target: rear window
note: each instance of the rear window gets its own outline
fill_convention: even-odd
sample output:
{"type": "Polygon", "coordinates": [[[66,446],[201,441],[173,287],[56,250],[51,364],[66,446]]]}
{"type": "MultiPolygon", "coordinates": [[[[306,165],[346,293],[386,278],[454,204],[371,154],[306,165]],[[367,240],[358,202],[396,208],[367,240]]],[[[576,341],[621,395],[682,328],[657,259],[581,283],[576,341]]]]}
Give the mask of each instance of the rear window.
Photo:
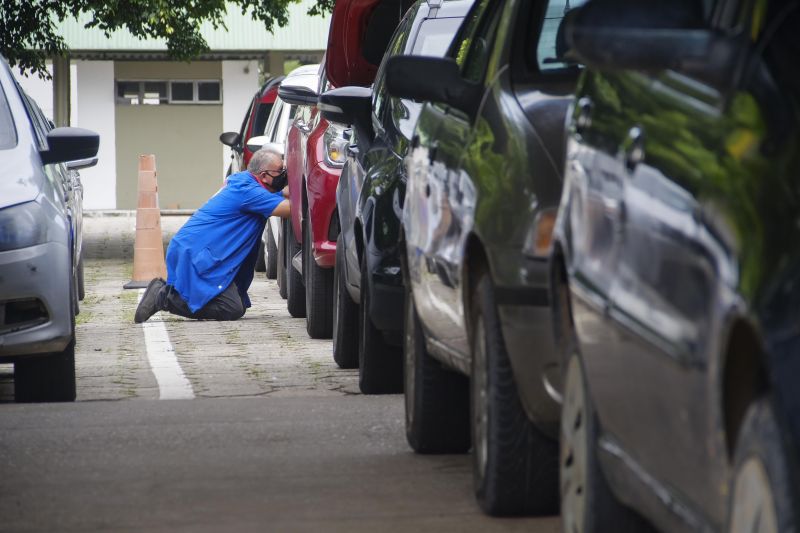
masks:
{"type": "Polygon", "coordinates": [[[540,71],[553,70],[565,68],[567,64],[561,61],[564,50],[563,34],[559,31],[563,19],[567,12],[585,3],[586,0],[549,0],[537,49],[538,64],[540,71]]]}
{"type": "Polygon", "coordinates": [[[426,19],[421,25],[412,51],[412,55],[441,57],[445,55],[462,21],[460,18],[443,18],[441,19],[426,19]]]}
{"type": "Polygon", "coordinates": [[[16,132],[12,115],[3,89],[0,86],[0,150],[10,149],[17,145],[17,141],[16,132]]]}

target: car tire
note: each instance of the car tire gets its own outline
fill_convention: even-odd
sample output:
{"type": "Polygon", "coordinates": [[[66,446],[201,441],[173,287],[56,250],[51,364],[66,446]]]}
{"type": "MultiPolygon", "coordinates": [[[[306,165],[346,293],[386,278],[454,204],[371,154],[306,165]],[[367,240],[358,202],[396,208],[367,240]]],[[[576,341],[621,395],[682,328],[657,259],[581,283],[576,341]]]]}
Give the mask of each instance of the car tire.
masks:
{"type": "Polygon", "coordinates": [[[402,349],[387,343],[381,331],[375,327],[369,315],[371,296],[369,288],[366,259],[362,256],[359,315],[359,388],[363,394],[390,394],[403,392],[403,368],[402,349]]]}
{"type": "Polygon", "coordinates": [[[39,356],[32,356],[28,359],[16,362],[14,366],[15,402],[73,402],[76,398],[75,351],[75,335],[63,351],[39,356]]]}
{"type": "Polygon", "coordinates": [[[495,302],[493,285],[489,275],[483,274],[476,285],[472,300],[472,337],[471,412],[473,452],[473,468],[476,498],[485,513],[496,516],[557,514],[558,510],[558,446],[556,441],[543,434],[528,418],[520,400],[509,356],[504,343],[500,320],[495,302]]]}
{"type": "Polygon", "coordinates": [[[404,381],[406,436],[410,446],[416,453],[466,453],[471,446],[470,424],[469,377],[447,369],[427,352],[424,333],[416,309],[411,289],[406,286],[405,293],[404,355],[404,381]]]}
{"type": "Polygon", "coordinates": [[[738,437],[734,455],[734,474],[731,483],[728,525],[727,532],[732,533],[741,533],[753,531],[776,533],[797,532],[795,509],[792,504],[789,474],[791,470],[784,445],[784,440],[768,396],[755,401],[748,409],[738,437]]]}
{"type": "Polygon", "coordinates": [[[78,298],[82,302],[85,298],[85,286],[84,263],[83,254],[82,252],[78,263],[77,272],[78,280],[77,278],[78,298]]]}
{"type": "Polygon", "coordinates": [[[301,250],[301,245],[296,239],[293,232],[293,227],[291,220],[287,219],[286,250],[286,271],[287,293],[287,308],[291,316],[295,318],[304,318],[306,314],[305,290],[302,273],[297,271],[292,264],[292,260],[301,250]]]}
{"type": "Polygon", "coordinates": [[[276,279],[278,272],[278,250],[271,226],[268,223],[266,230],[267,234],[267,238],[265,258],[265,275],[267,279],[276,279]]]}
{"type": "Polygon", "coordinates": [[[288,220],[284,218],[281,222],[281,232],[278,238],[278,253],[277,276],[277,283],[280,297],[287,300],[287,281],[286,258],[286,237],[288,220]]]}
{"type": "Polygon", "coordinates": [[[597,443],[599,435],[598,423],[586,383],[582,363],[578,354],[573,351],[567,363],[561,421],[559,463],[560,467],[561,507],[562,526],[564,531],[580,531],[586,533],[605,533],[615,531],[635,533],[654,531],[652,527],[634,511],[618,501],[613,494],[601,468],[597,454],[597,443]]]}
{"type": "Polygon", "coordinates": [[[358,364],[359,307],[352,299],[346,288],[345,270],[346,264],[343,233],[339,233],[337,240],[334,274],[332,330],[333,340],[333,359],[339,367],[344,369],[357,368],[358,364]]]}
{"type": "Polygon", "coordinates": [[[310,213],[307,212],[304,227],[303,252],[306,310],[306,326],[308,335],[313,339],[328,339],[332,337],[333,309],[334,272],[332,268],[323,268],[318,265],[313,257],[310,213]]]}
{"type": "Polygon", "coordinates": [[[265,257],[265,249],[263,241],[259,236],[257,256],[254,268],[256,272],[265,272],[266,268],[265,257]]]}

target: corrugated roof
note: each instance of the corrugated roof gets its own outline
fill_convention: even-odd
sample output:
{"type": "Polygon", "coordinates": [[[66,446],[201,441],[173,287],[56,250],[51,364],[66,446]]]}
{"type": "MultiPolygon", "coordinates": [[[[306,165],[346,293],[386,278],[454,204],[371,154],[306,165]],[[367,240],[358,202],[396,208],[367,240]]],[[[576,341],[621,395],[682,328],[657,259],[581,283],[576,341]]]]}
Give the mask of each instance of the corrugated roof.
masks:
{"type": "MultiPolygon", "coordinates": [[[[242,51],[289,50],[295,51],[312,50],[324,50],[327,46],[327,36],[331,17],[307,16],[307,9],[314,4],[314,0],[303,0],[289,7],[289,22],[284,28],[274,28],[274,33],[267,32],[262,24],[245,15],[237,7],[229,7],[225,21],[228,31],[222,28],[215,30],[210,23],[201,24],[201,33],[209,45],[212,52],[222,52],[230,50],[242,51]]],[[[91,19],[87,15],[78,20],[70,19],[57,24],[58,30],[64,37],[70,49],[74,51],[151,51],[162,52],[166,51],[166,42],[162,39],[139,40],[126,31],[116,31],[108,39],[101,30],[84,28],[84,24],[91,19]]]]}

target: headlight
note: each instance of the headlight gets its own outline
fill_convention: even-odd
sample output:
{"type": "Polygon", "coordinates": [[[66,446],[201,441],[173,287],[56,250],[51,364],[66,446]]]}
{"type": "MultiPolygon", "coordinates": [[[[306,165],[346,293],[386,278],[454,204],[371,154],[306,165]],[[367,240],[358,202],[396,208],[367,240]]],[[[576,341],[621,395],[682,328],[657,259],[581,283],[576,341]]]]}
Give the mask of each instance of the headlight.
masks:
{"type": "Polygon", "coordinates": [[[557,208],[543,209],[536,217],[528,232],[523,247],[523,253],[528,256],[538,258],[543,258],[549,256],[552,248],[552,236],[555,224],[557,213],[557,208]]]}
{"type": "Polygon", "coordinates": [[[345,128],[339,125],[334,124],[330,124],[324,134],[323,139],[325,150],[325,160],[328,165],[334,167],[339,168],[343,166],[346,160],[346,149],[348,142],[343,135],[345,128]]]}
{"type": "Polygon", "coordinates": [[[45,242],[47,234],[47,222],[44,211],[37,202],[33,201],[0,210],[0,252],[33,246],[45,242]]]}

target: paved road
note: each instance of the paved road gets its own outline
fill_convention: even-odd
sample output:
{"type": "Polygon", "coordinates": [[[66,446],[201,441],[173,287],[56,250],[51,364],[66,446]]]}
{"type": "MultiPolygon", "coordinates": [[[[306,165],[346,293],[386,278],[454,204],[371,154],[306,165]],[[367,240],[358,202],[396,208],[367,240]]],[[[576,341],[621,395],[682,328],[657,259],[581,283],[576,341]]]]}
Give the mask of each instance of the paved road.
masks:
{"type": "MultiPolygon", "coordinates": [[[[130,278],[134,218],[128,217],[86,218],[87,293],[77,325],[78,400],[75,404],[14,405],[12,367],[0,365],[0,437],[0,531],[519,531],[553,533],[559,531],[559,519],[491,519],[480,514],[472,496],[470,461],[467,455],[421,456],[411,453],[404,440],[402,396],[366,397],[358,393],[356,372],[337,369],[330,356],[330,341],[313,341],[306,336],[304,320],[290,318],[273,282],[258,274],[250,293],[254,304],[243,320],[231,323],[199,322],[158,314],[144,328],[132,322],[138,292],[121,289],[130,278]],[[172,390],[192,399],[158,401],[172,390]]],[[[184,222],[182,217],[163,217],[165,240],[184,222]]]]}

